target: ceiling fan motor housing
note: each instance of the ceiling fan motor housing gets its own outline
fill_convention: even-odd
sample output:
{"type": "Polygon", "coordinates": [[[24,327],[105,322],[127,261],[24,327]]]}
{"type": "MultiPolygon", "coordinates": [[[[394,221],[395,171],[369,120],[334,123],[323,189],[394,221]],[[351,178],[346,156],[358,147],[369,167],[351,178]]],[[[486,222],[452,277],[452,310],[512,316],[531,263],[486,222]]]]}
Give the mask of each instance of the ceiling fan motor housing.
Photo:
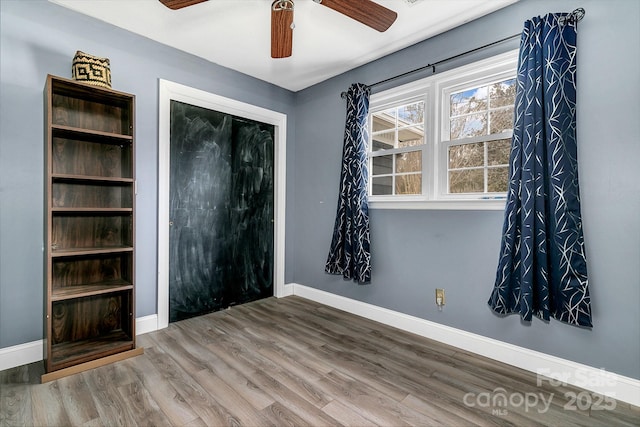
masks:
{"type": "Polygon", "coordinates": [[[293,0],[275,0],[272,4],[272,10],[275,11],[293,11],[294,9],[294,4],[293,0]]]}

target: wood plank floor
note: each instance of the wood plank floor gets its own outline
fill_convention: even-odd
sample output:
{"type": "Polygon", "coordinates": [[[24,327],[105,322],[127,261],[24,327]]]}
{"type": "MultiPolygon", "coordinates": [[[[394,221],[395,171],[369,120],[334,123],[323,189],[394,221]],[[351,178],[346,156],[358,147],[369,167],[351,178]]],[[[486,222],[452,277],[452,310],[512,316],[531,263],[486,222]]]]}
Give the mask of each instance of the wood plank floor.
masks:
{"type": "Polygon", "coordinates": [[[138,345],[145,348],[144,355],[40,385],[41,362],[0,372],[0,426],[335,426],[430,426],[505,425],[612,426],[639,425],[640,409],[621,402],[605,402],[587,407],[587,401],[596,402],[600,398],[587,392],[578,406],[570,397],[583,391],[573,387],[536,386],[536,378],[533,374],[383,325],[296,297],[269,298],[227,310],[171,324],[168,328],[138,337],[138,345]],[[500,406],[499,395],[507,396],[507,406],[500,406]]]}

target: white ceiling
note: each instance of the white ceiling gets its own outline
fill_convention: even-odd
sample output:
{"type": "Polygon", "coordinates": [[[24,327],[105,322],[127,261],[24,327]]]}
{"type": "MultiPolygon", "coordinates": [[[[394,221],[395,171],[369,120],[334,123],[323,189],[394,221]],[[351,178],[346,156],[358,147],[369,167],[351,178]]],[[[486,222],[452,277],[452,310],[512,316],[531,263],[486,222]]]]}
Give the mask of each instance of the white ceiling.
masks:
{"type": "Polygon", "coordinates": [[[98,1],[50,0],[55,3],[224,66],[293,91],[297,91],[433,36],[511,4],[518,0],[419,0],[411,5],[412,0],[375,0],[380,4],[398,13],[398,18],[387,32],[380,33],[311,0],[295,0],[293,47],[293,54],[291,58],[275,59],[270,58],[270,7],[273,0],[212,0],[175,11],[167,8],[157,0],[102,0],[98,1]]]}

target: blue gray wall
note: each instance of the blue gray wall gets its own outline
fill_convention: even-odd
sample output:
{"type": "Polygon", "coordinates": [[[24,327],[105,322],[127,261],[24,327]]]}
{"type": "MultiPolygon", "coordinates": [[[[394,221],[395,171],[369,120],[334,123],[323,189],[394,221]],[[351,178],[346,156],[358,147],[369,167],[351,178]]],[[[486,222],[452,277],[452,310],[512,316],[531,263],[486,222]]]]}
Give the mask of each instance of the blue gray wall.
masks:
{"type": "MultiPolygon", "coordinates": [[[[71,62],[76,50],[110,58],[113,89],[136,94],[136,167],[138,185],[137,204],[136,255],[137,317],[156,313],[157,266],[158,82],[161,78],[287,114],[289,145],[293,146],[295,116],[292,92],[208,62],[42,0],[0,0],[0,306],[0,348],[41,339],[43,335],[43,274],[42,270],[44,151],[43,90],[47,74],[71,78],[71,62]]],[[[293,197],[289,197],[287,211],[293,212],[293,197]]],[[[286,246],[290,255],[293,245],[290,241],[286,246]]],[[[295,157],[291,154],[288,158],[292,163],[295,157]]]]}
{"type": "MultiPolygon", "coordinates": [[[[522,0],[512,6],[296,94],[296,159],[294,168],[296,209],[286,231],[294,236],[296,250],[292,268],[295,282],[535,350],[635,378],[640,378],[640,162],[640,96],[639,77],[640,3],[636,0],[522,0]],[[371,285],[359,286],[322,272],[329,247],[336,208],[345,107],[338,94],[354,82],[371,83],[520,32],[525,19],[550,12],[572,11],[575,7],[584,7],[587,15],[578,27],[578,148],[583,215],[591,289],[594,329],[587,330],[552,321],[548,324],[536,319],[526,326],[517,316],[500,318],[492,314],[486,303],[492,289],[497,264],[503,215],[494,211],[421,211],[371,210],[373,279],[371,285]],[[448,305],[439,313],[434,303],[435,287],[445,287],[448,305]]],[[[458,65],[518,46],[517,41],[447,65],[458,65]]]]}
{"type": "MultiPolygon", "coordinates": [[[[0,348],[42,339],[42,244],[43,148],[42,91],[46,73],[69,76],[71,59],[77,49],[111,58],[114,88],[137,94],[138,251],[137,278],[137,316],[156,313],[157,78],[163,78],[288,114],[286,260],[285,282],[295,282],[635,378],[640,378],[640,170],[639,80],[640,3],[635,0],[522,0],[517,4],[395,54],[294,94],[42,1],[0,1],[0,348]],[[579,26],[578,127],[581,192],[595,327],[589,331],[552,321],[548,324],[536,319],[529,325],[522,324],[517,316],[497,318],[485,304],[494,283],[503,213],[483,211],[416,211],[372,210],[373,284],[361,287],[323,272],[332,232],[337,196],[345,105],[338,95],[355,81],[370,83],[522,31],[523,20],[552,11],[569,11],[581,6],[588,12],[579,26]],[[448,301],[444,311],[438,312],[433,303],[435,287],[445,287],[448,301]]],[[[517,41],[447,65],[444,69],[517,47],[517,41]]]]}

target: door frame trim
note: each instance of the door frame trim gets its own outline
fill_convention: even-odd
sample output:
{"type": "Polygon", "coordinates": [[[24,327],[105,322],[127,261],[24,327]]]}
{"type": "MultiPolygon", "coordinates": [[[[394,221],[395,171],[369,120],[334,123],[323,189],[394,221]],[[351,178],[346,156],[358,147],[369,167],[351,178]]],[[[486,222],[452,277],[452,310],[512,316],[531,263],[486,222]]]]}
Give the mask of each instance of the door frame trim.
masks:
{"type": "Polygon", "coordinates": [[[158,330],[167,327],[169,322],[169,224],[170,152],[170,101],[177,101],[273,125],[274,129],[274,296],[279,297],[284,296],[285,221],[286,179],[286,133],[287,115],[281,113],[159,78],[158,184],[158,232],[157,255],[158,268],[157,277],[157,298],[158,330]]]}

